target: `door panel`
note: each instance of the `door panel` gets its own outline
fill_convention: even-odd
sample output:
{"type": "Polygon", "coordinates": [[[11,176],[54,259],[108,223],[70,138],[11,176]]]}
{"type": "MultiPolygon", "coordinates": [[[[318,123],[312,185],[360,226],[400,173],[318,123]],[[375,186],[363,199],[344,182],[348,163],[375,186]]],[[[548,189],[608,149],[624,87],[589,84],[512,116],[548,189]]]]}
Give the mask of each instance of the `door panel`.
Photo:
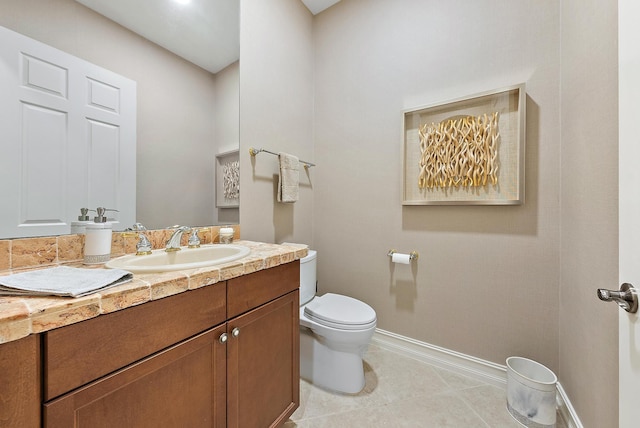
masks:
{"type": "Polygon", "coordinates": [[[37,227],[42,224],[65,226],[66,222],[66,180],[67,162],[66,153],[69,134],[67,126],[68,122],[68,115],[64,112],[49,108],[22,102],[22,137],[21,146],[22,168],[19,179],[21,199],[20,210],[21,225],[25,227],[37,227]]]}

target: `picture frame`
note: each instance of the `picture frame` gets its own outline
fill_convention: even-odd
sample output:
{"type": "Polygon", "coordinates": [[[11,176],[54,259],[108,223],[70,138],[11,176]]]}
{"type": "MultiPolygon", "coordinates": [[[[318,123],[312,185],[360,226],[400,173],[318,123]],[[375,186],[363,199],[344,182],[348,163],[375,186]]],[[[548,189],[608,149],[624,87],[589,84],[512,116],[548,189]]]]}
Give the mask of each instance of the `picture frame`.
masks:
{"type": "Polygon", "coordinates": [[[524,83],[466,97],[403,111],[402,115],[403,167],[403,182],[402,205],[519,205],[524,203],[525,188],[524,177],[525,153],[525,118],[526,92],[524,83]]]}
{"type": "Polygon", "coordinates": [[[239,208],[239,150],[233,150],[216,155],[215,166],[216,188],[216,208],[239,208]]]}

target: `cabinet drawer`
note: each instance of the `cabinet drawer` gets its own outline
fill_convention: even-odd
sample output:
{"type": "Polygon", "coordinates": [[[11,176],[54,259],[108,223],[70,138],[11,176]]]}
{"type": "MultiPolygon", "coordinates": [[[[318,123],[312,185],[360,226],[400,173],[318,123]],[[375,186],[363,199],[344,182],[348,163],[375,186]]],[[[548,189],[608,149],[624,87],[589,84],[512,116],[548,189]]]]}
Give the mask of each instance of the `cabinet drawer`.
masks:
{"type": "Polygon", "coordinates": [[[44,397],[46,401],[101,377],[225,321],[226,310],[226,282],[216,284],[137,306],[50,331],[44,334],[44,397]]]}
{"type": "Polygon", "coordinates": [[[227,317],[231,318],[277,298],[289,292],[299,288],[300,264],[299,260],[229,280],[227,287],[227,317]]]}

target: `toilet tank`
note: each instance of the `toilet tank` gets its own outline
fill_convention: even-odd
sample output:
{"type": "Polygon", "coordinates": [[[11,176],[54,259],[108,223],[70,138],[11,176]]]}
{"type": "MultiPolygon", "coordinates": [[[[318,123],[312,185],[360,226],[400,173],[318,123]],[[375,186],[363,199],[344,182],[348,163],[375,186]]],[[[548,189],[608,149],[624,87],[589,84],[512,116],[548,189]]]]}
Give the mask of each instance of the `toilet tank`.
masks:
{"type": "Polygon", "coordinates": [[[316,266],[317,252],[314,250],[308,250],[308,255],[300,260],[300,304],[301,306],[309,302],[315,296],[316,290],[316,266]]]}

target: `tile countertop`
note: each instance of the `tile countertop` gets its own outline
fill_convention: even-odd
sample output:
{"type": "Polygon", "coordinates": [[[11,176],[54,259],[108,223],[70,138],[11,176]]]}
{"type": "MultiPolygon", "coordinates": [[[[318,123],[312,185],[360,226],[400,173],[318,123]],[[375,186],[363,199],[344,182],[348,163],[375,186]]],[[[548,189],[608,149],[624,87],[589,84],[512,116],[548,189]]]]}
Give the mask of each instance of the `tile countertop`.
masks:
{"type": "Polygon", "coordinates": [[[297,260],[307,255],[307,246],[292,244],[281,245],[239,240],[233,243],[250,247],[251,252],[247,257],[233,262],[211,267],[161,273],[135,274],[133,281],[79,298],[59,297],[16,297],[0,296],[0,344],[23,338],[31,334],[39,333],[144,303],[230,279],[297,260]]]}

